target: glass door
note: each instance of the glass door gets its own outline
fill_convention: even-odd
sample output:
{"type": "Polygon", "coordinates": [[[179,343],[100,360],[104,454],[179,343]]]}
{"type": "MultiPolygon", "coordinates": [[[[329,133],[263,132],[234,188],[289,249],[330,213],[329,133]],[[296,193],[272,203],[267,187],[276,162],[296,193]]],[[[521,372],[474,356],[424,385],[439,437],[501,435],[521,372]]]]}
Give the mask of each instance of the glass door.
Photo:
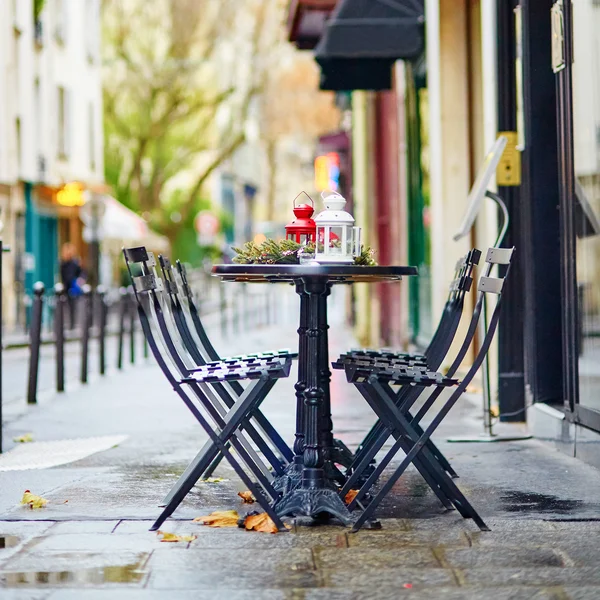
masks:
{"type": "Polygon", "coordinates": [[[573,46],[572,85],[573,151],[574,177],[573,220],[575,232],[577,296],[578,316],[576,342],[578,361],[579,413],[582,421],[593,425],[594,415],[588,414],[588,410],[600,414],[600,0],[572,0],[572,34],[573,46]]]}
{"type": "Polygon", "coordinates": [[[565,408],[570,411],[574,421],[600,432],[600,0],[555,0],[552,9],[552,66],[556,74],[558,109],[558,138],[561,228],[562,316],[565,408]]]}

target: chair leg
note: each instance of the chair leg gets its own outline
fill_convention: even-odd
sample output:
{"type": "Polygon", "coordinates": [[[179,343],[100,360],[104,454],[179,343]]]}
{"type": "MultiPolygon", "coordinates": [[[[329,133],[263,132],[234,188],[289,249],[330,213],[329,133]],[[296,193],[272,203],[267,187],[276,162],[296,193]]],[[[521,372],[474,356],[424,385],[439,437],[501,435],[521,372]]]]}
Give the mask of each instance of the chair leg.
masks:
{"type": "MultiPolygon", "coordinates": [[[[400,465],[369,504],[357,520],[352,531],[357,531],[367,521],[371,518],[377,507],[409,465],[422,452],[427,452],[426,444],[432,434],[437,428],[445,416],[462,392],[460,387],[445,404],[422,435],[417,436],[410,424],[390,400],[380,382],[375,379],[370,381],[369,390],[375,393],[381,404],[375,403],[380,411],[385,407],[387,416],[391,417],[393,429],[399,429],[401,433],[407,433],[411,438],[414,444],[400,465]]],[[[451,496],[455,505],[461,514],[468,518],[472,518],[481,530],[490,530],[453,481],[440,468],[439,477],[440,485],[446,486],[451,492],[451,496]]],[[[392,450],[386,456],[387,462],[391,461],[392,450]]],[[[427,402],[432,404],[436,396],[432,395],[427,402]]],[[[393,449],[395,454],[398,449],[395,444],[393,449]]],[[[355,500],[360,500],[360,491],[355,500]]]]}
{"type": "MultiPolygon", "coordinates": [[[[232,436],[239,438],[240,443],[254,463],[258,466],[258,470],[255,474],[263,486],[270,487],[273,477],[267,470],[255,451],[248,443],[238,429],[237,423],[247,420],[246,412],[252,409],[253,403],[263,401],[259,380],[253,385],[249,386],[224,418],[220,418],[215,408],[202,393],[197,394],[204,404],[210,411],[213,418],[217,418],[218,425],[222,427],[224,436],[228,438],[232,436]]],[[[208,440],[164,499],[161,505],[168,505],[188,479],[192,473],[196,473],[200,464],[205,464],[205,470],[211,466],[214,460],[219,458],[218,449],[208,440]]],[[[195,480],[200,479],[204,473],[200,473],[195,480]]]]}
{"type": "MultiPolygon", "coordinates": [[[[206,468],[206,461],[200,461],[197,465],[195,469],[191,470],[187,478],[175,492],[149,531],[157,531],[167,518],[174,512],[194,486],[206,468]]],[[[286,531],[285,526],[277,514],[273,509],[271,504],[263,495],[259,487],[253,482],[240,465],[232,456],[228,449],[225,445],[221,445],[220,450],[234,469],[236,473],[252,493],[259,504],[271,518],[280,531],[286,531]]]]}
{"type": "MultiPolygon", "coordinates": [[[[188,466],[187,475],[175,491],[159,517],[151,528],[152,531],[157,530],[162,524],[175,510],[193,487],[214,458],[214,452],[209,452],[207,446],[225,456],[237,474],[248,487],[260,505],[273,520],[280,531],[285,529],[284,525],[262,493],[259,487],[252,481],[243,468],[231,454],[226,444],[229,440],[239,456],[254,475],[261,480],[261,470],[253,462],[251,458],[234,434],[239,423],[252,407],[253,394],[250,388],[246,390],[245,397],[236,403],[236,408],[229,413],[227,422],[219,434],[215,433],[205,418],[185,394],[180,386],[175,389],[210,437],[210,441],[205,446],[206,451],[202,457],[198,457],[192,469],[188,466]]],[[[261,481],[262,485],[273,499],[279,496],[268,482],[261,481]]]]}
{"type": "MultiPolygon", "coordinates": [[[[391,434],[398,440],[399,444],[394,452],[390,451],[378,465],[374,467],[367,479],[360,487],[360,491],[357,497],[357,502],[366,494],[382,473],[398,450],[401,449],[406,452],[410,449],[411,445],[408,438],[404,438],[404,433],[388,427],[364,457],[362,462],[347,480],[341,491],[342,497],[360,481],[366,469],[371,463],[377,453],[383,446],[391,434]]],[[[426,482],[446,509],[450,510],[454,508],[451,495],[438,483],[438,470],[433,462],[431,454],[426,452],[422,460],[415,461],[415,466],[426,482]]],[[[385,415],[380,409],[377,403],[372,396],[372,391],[368,384],[358,384],[357,388],[378,416],[382,427],[384,427],[384,419],[385,415]]],[[[351,511],[357,503],[350,503],[351,511]]],[[[388,399],[392,402],[389,394],[388,399]]]]}

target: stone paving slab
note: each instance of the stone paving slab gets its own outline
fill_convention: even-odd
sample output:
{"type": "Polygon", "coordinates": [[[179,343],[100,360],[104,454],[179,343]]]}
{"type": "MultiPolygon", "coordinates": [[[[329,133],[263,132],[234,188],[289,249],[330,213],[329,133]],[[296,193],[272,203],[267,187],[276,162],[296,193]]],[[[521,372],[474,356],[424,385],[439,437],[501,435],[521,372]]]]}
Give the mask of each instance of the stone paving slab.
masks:
{"type": "MultiPolygon", "coordinates": [[[[155,368],[147,366],[100,381],[94,386],[38,406],[10,425],[16,430],[33,431],[47,440],[70,436],[129,434],[129,439],[116,448],[59,468],[10,474],[13,480],[0,475],[0,534],[18,537],[18,544],[0,550],[0,600],[94,600],[98,598],[133,600],[181,598],[239,600],[348,600],[409,598],[413,600],[495,600],[600,598],[600,554],[597,550],[600,520],[600,472],[535,441],[490,445],[448,444],[445,436],[480,431],[480,407],[467,397],[459,403],[441,429],[436,442],[462,476],[456,481],[493,530],[485,533],[453,511],[445,511],[413,468],[404,475],[381,507],[382,530],[354,533],[336,524],[311,526],[307,520],[292,521],[292,531],[275,535],[233,529],[213,529],[191,522],[191,518],[224,509],[245,510],[236,494],[244,488],[224,462],[216,474],[229,480],[216,485],[197,485],[178,511],[161,527],[164,531],[198,536],[192,543],[162,544],[156,534],[148,531],[160,511],[158,504],[207,438],[155,368]],[[25,488],[49,498],[48,508],[36,512],[17,505],[25,488]]],[[[375,419],[359,394],[336,371],[332,385],[334,424],[348,442],[355,445],[375,419]]],[[[285,438],[293,440],[294,375],[278,383],[262,408],[285,438]]],[[[291,345],[296,326],[255,333],[251,339],[227,341],[227,354],[291,345]]],[[[332,346],[346,349],[353,345],[343,331],[332,328],[332,346]]]]}

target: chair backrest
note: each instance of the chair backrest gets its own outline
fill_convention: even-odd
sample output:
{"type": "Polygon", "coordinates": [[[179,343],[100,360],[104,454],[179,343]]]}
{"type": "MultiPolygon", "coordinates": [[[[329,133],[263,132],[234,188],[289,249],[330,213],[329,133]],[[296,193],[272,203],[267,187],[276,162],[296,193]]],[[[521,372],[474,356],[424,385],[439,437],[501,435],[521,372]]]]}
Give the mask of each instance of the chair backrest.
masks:
{"type": "Polygon", "coordinates": [[[454,278],[450,285],[449,294],[442,316],[426,353],[428,363],[433,370],[438,369],[450,348],[459,326],[463,311],[465,296],[470,290],[473,282],[472,275],[475,267],[479,262],[482,253],[477,249],[473,249],[457,262],[454,278]]]}
{"type": "Polygon", "coordinates": [[[165,299],[169,304],[169,308],[178,333],[187,352],[192,360],[199,366],[207,364],[188,325],[185,312],[180,299],[179,287],[170,260],[163,255],[159,255],[158,259],[160,264],[166,298],[165,299]]]}
{"type": "Polygon", "coordinates": [[[179,276],[183,293],[184,300],[183,304],[188,310],[197,335],[201,344],[202,349],[208,358],[212,361],[220,360],[220,356],[212,344],[201,321],[200,314],[197,307],[192,290],[190,286],[185,266],[177,259],[176,264],[177,272],[179,276]]]}
{"type": "Polygon", "coordinates": [[[123,253],[131,279],[141,325],[149,347],[160,368],[173,386],[179,379],[181,373],[187,371],[187,367],[180,359],[175,348],[169,348],[172,343],[165,323],[158,320],[157,315],[162,314],[158,293],[162,284],[156,276],[154,256],[143,247],[135,247],[133,248],[124,248],[123,253]],[[166,352],[161,352],[160,345],[166,352]]]}
{"type": "Polygon", "coordinates": [[[495,294],[498,298],[490,323],[475,360],[474,364],[480,359],[479,366],[483,360],[493,338],[499,316],[500,304],[504,282],[508,274],[515,248],[490,248],[487,252],[482,276],[479,280],[477,299],[472,318],[463,343],[447,373],[450,378],[459,368],[467,353],[476,333],[483,310],[486,294],[495,294]],[[503,276],[493,277],[489,275],[495,265],[505,265],[506,269],[503,276]],[[495,325],[491,325],[495,319],[495,325]]]}

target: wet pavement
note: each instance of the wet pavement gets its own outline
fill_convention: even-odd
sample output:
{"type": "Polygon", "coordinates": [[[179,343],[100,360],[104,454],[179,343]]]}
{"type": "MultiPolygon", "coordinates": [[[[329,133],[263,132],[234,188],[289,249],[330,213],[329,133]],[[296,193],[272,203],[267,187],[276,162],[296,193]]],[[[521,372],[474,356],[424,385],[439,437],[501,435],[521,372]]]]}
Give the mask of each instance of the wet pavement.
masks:
{"type": "MultiPolygon", "coordinates": [[[[462,477],[456,481],[493,531],[481,533],[473,523],[443,509],[413,469],[405,474],[380,508],[383,529],[352,534],[341,526],[290,521],[291,531],[274,535],[235,529],[210,529],[191,520],[216,510],[245,510],[236,493],[244,488],[225,463],[216,472],[225,482],[198,485],[162,529],[172,533],[198,536],[193,542],[163,543],[148,529],[159,512],[158,504],[206,438],[203,432],[151,362],[49,400],[10,421],[6,438],[32,431],[36,440],[123,434],[129,437],[117,447],[56,468],[0,473],[0,598],[24,600],[196,598],[227,599],[425,599],[600,599],[600,472],[535,440],[494,444],[447,443],[446,436],[479,433],[481,425],[478,397],[466,396],[437,433],[436,441],[462,477]],[[35,511],[18,504],[25,488],[48,499],[47,507],[35,511]]],[[[370,410],[340,372],[334,372],[332,385],[334,422],[337,435],[351,446],[357,444],[374,419],[370,410]]],[[[256,328],[248,334],[222,339],[212,331],[223,354],[294,346],[296,337],[292,303],[290,314],[275,327],[256,328]]],[[[262,407],[286,439],[292,438],[294,426],[294,372],[289,379],[279,381],[262,407]]],[[[331,344],[335,352],[355,345],[345,327],[332,316],[331,344]]],[[[503,425],[499,430],[512,431],[515,426],[503,425]]]]}

